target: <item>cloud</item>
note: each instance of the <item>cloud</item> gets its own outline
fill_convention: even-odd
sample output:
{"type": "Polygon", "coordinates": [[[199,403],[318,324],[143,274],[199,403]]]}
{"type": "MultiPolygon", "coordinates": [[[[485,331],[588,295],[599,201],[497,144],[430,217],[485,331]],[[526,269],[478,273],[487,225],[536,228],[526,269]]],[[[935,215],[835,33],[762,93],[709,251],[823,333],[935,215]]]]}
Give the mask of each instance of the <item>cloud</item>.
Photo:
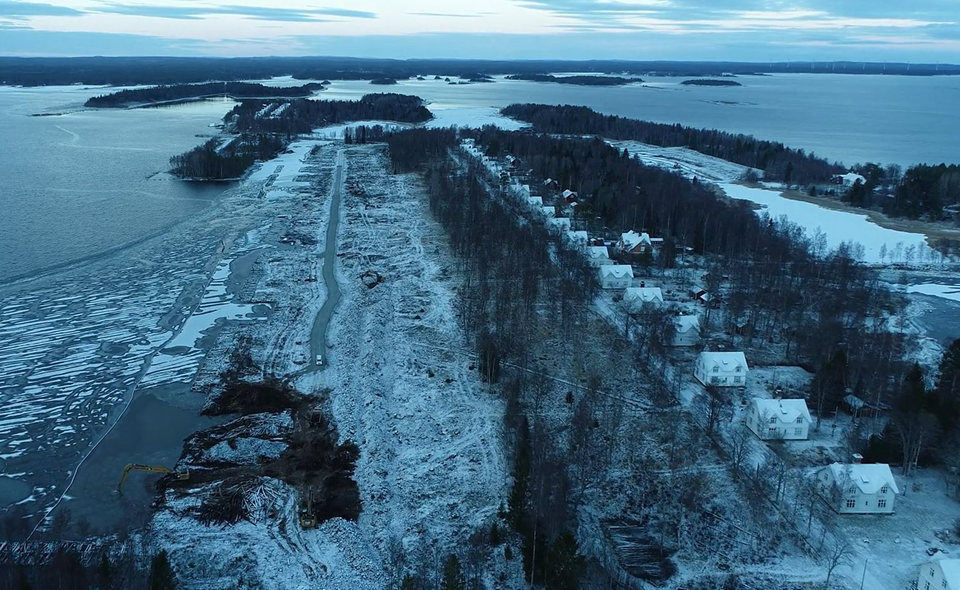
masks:
{"type": "Polygon", "coordinates": [[[39,3],[21,2],[5,0],[0,0],[0,18],[7,18],[20,20],[35,16],[81,16],[85,13],[81,11],[66,7],[39,3]]]}
{"type": "Polygon", "coordinates": [[[352,18],[369,19],[376,18],[376,14],[372,12],[341,8],[306,8],[302,9],[228,5],[222,5],[205,7],[194,4],[176,5],[133,5],[114,3],[107,3],[90,10],[91,12],[183,20],[199,20],[209,16],[217,16],[230,15],[265,21],[296,22],[324,22],[334,18],[352,18]]]}

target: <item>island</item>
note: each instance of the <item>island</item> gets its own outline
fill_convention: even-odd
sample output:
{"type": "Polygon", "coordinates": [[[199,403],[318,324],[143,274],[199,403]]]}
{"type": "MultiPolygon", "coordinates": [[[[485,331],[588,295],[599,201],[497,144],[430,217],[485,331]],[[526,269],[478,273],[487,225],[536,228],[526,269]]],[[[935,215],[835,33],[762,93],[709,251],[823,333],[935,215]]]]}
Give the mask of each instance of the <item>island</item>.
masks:
{"type": "Polygon", "coordinates": [[[322,84],[312,83],[294,87],[271,87],[256,83],[228,82],[212,82],[201,84],[186,84],[164,85],[138,89],[128,89],[89,98],[84,106],[94,108],[136,108],[183,103],[225,96],[236,100],[259,98],[304,98],[324,89],[322,84]]]}
{"type": "Polygon", "coordinates": [[[582,75],[556,76],[551,74],[515,74],[506,76],[506,79],[565,84],[581,85],[588,86],[619,86],[642,82],[643,80],[639,78],[625,78],[618,76],[582,75]]]}
{"type": "Polygon", "coordinates": [[[743,86],[742,84],[734,80],[714,79],[690,79],[680,82],[681,85],[694,86],[704,86],[727,87],[743,86]]]}
{"type": "Polygon", "coordinates": [[[377,78],[370,80],[370,84],[375,85],[393,85],[397,84],[397,80],[394,78],[384,77],[380,77],[382,78],[377,78]]]}

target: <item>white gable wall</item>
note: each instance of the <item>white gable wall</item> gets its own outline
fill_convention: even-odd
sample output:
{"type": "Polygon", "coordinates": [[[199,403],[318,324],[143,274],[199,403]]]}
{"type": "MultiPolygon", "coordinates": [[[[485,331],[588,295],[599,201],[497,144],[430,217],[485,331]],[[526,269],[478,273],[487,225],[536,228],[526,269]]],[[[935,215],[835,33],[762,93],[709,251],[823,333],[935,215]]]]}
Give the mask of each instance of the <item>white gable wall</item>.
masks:
{"type": "Polygon", "coordinates": [[[836,499],[836,504],[832,507],[842,514],[890,514],[894,513],[896,494],[890,485],[881,486],[875,493],[865,493],[851,481],[845,482],[846,490],[841,494],[837,494],[834,489],[834,476],[830,468],[826,467],[819,472],[817,477],[821,487],[821,493],[828,503],[833,503],[836,499]]]}
{"type": "Polygon", "coordinates": [[[748,408],[746,418],[746,425],[762,440],[807,440],[809,436],[809,429],[810,421],[808,417],[802,415],[794,417],[791,413],[789,421],[783,419],[779,412],[774,412],[767,408],[761,408],[757,401],[753,400],[748,408]]]}
{"type": "Polygon", "coordinates": [[[944,590],[960,590],[960,576],[957,575],[957,570],[960,569],[960,559],[943,559],[929,562],[921,565],[917,585],[917,590],[944,590]]]}

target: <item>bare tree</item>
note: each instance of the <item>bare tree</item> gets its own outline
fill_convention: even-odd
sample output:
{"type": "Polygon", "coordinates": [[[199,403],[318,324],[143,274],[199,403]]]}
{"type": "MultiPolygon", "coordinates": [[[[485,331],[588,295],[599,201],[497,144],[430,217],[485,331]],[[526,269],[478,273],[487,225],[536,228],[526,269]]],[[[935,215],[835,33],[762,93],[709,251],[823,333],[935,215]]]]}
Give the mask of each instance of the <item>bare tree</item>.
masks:
{"type": "Polygon", "coordinates": [[[742,470],[748,453],[751,439],[753,435],[751,431],[742,425],[737,425],[731,434],[730,453],[732,463],[734,478],[739,479],[742,470]]]}
{"type": "Polygon", "coordinates": [[[837,544],[833,548],[826,556],[827,575],[824,586],[825,589],[829,588],[831,579],[835,569],[842,565],[849,565],[854,554],[852,546],[846,542],[838,540],[837,544]]]}

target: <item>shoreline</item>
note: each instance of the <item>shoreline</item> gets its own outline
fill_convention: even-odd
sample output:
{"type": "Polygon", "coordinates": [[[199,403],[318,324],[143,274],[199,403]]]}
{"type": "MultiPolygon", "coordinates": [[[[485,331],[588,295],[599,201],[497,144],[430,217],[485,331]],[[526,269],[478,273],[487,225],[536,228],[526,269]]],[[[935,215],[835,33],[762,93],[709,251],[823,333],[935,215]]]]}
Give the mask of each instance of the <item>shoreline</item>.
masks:
{"type": "Polygon", "coordinates": [[[783,189],[766,187],[758,183],[742,181],[738,181],[734,183],[751,188],[778,191],[782,197],[790,200],[810,203],[824,208],[847,213],[863,215],[871,222],[885,229],[925,235],[930,240],[955,239],[960,240],[960,227],[953,228],[943,223],[927,222],[902,218],[893,218],[881,212],[870,209],[858,208],[828,197],[813,197],[795,189],[783,189]]]}

